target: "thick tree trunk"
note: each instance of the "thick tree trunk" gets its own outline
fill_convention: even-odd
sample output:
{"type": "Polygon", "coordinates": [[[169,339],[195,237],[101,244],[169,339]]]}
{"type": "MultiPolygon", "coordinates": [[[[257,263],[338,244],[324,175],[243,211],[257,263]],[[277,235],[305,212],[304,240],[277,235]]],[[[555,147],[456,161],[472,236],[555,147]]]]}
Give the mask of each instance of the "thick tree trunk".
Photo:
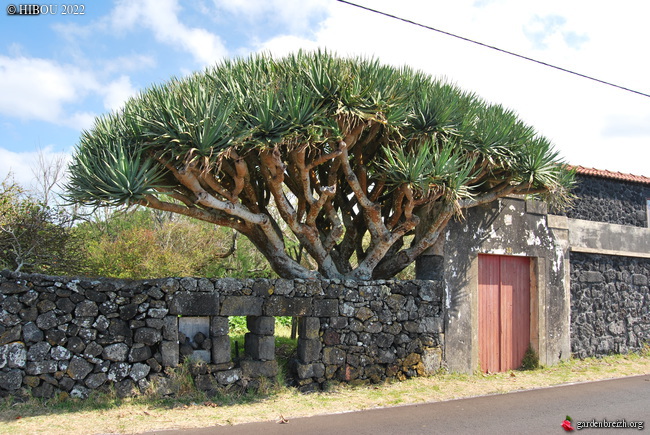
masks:
{"type": "Polygon", "coordinates": [[[300,278],[301,279],[315,279],[321,277],[317,271],[312,271],[301,265],[290,257],[286,252],[283,246],[278,246],[270,242],[262,230],[254,226],[249,226],[244,234],[248,237],[258,250],[265,256],[271,267],[281,278],[290,279],[300,278]]]}

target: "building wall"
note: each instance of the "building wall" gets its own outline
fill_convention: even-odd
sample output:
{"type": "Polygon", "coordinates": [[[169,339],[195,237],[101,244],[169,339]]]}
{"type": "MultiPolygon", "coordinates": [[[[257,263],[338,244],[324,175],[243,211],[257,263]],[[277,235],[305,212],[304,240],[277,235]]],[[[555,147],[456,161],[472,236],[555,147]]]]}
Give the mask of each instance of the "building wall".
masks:
{"type": "Polygon", "coordinates": [[[570,210],[559,214],[563,214],[570,218],[609,223],[642,227],[648,227],[647,201],[650,197],[650,185],[583,175],[576,175],[577,185],[573,192],[576,196],[576,200],[570,210]]]}
{"type": "Polygon", "coordinates": [[[444,239],[424,256],[420,257],[416,265],[416,277],[426,279],[443,273],[446,295],[445,360],[450,370],[461,372],[474,372],[478,367],[478,254],[524,256],[532,258],[531,280],[533,285],[531,296],[531,343],[543,364],[549,365],[570,357],[569,316],[570,305],[568,283],[568,231],[564,228],[554,228],[549,222],[545,204],[511,197],[468,210],[464,218],[450,223],[445,232],[444,239]]]}
{"type": "Polygon", "coordinates": [[[574,192],[577,197],[574,207],[566,213],[567,218],[566,227],[569,232],[571,280],[571,350],[574,356],[582,358],[639,350],[650,341],[650,297],[648,293],[648,281],[650,277],[650,230],[648,226],[647,201],[650,197],[650,185],[591,176],[578,175],[579,184],[574,192]]]}

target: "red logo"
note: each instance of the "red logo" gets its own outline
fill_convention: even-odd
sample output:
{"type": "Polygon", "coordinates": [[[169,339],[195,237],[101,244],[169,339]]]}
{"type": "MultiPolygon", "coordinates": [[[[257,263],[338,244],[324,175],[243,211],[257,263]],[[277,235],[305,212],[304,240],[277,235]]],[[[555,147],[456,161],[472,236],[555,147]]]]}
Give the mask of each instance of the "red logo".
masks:
{"type": "Polygon", "coordinates": [[[570,416],[567,415],[565,420],[562,422],[561,426],[564,430],[568,432],[576,430],[573,428],[571,424],[572,420],[570,416]]]}

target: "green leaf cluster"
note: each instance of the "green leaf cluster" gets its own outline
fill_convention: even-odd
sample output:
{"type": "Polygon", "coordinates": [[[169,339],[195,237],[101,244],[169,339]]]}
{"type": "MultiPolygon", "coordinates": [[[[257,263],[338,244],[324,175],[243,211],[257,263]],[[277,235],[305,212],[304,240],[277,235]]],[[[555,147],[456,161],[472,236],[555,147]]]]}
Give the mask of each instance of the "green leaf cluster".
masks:
{"type": "Polygon", "coordinates": [[[89,204],[106,205],[129,204],[157,191],[164,191],[169,183],[169,173],[161,159],[184,163],[193,162],[207,168],[217,165],[231,148],[241,150],[307,142],[328,151],[346,133],[345,129],[359,122],[375,121],[384,125],[385,146],[373,158],[373,167],[385,173],[393,185],[408,183],[427,193],[430,186],[443,186],[457,199],[482,188],[467,185],[483,169],[488,169],[494,180],[508,178],[514,181],[525,181],[535,188],[557,191],[567,187],[566,172],[549,142],[524,123],[511,111],[491,104],[446,82],[406,67],[400,68],[381,64],[377,59],[337,57],[325,51],[310,53],[302,52],[279,59],[257,54],[247,58],[226,60],[199,73],[151,87],[127,102],[122,110],[98,118],[91,130],[83,133],[71,168],[71,178],[68,186],[71,199],[89,204]]]}

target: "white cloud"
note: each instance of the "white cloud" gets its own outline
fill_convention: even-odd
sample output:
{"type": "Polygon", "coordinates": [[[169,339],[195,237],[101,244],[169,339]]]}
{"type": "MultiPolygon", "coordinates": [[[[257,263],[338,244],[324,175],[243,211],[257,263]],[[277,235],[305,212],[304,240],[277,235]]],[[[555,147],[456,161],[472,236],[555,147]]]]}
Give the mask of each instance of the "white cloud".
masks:
{"type": "Polygon", "coordinates": [[[116,110],[123,106],[127,99],[137,93],[137,91],[132,85],[128,76],[122,75],[116,80],[110,83],[104,88],[102,92],[104,95],[104,107],[108,110],[116,110]]]}
{"type": "Polygon", "coordinates": [[[89,129],[93,124],[94,120],[97,115],[92,112],[83,111],[81,112],[75,112],[67,116],[63,125],[80,131],[85,129],[89,129]]]}
{"type": "MultiPolygon", "coordinates": [[[[38,169],[37,164],[39,157],[39,151],[15,152],[0,147],[0,182],[9,176],[9,180],[14,181],[23,188],[30,190],[36,189],[34,171],[38,169]]],[[[40,150],[42,154],[45,163],[56,161],[58,159],[62,159],[67,163],[71,158],[70,154],[61,152],[54,152],[51,146],[40,150]]]]}
{"type": "Polygon", "coordinates": [[[93,75],[69,65],[63,66],[45,59],[21,57],[15,58],[0,56],[0,95],[4,96],[0,100],[0,113],[6,116],[22,119],[33,119],[63,124],[65,116],[63,105],[76,101],[83,97],[89,90],[98,87],[93,75]]]}
{"type": "Polygon", "coordinates": [[[157,63],[153,56],[140,54],[131,55],[108,59],[101,59],[100,61],[102,73],[111,74],[138,71],[154,68],[157,63]]]}
{"type": "Polygon", "coordinates": [[[326,12],[327,8],[328,2],[324,0],[214,0],[214,4],[218,9],[222,9],[239,16],[238,18],[251,22],[260,23],[273,23],[284,26],[286,33],[304,33],[312,30],[311,27],[313,18],[326,12]]]}
{"type": "Polygon", "coordinates": [[[73,65],[63,65],[47,59],[20,57],[16,58],[0,56],[0,114],[8,118],[43,121],[75,128],[89,128],[95,115],[91,112],[70,110],[69,106],[81,105],[86,98],[92,95],[100,95],[103,99],[104,107],[109,110],[116,110],[131,96],[137,92],[131,83],[129,76],[123,75],[112,81],[98,77],[96,72],[83,70],[73,65]]]}
{"type": "Polygon", "coordinates": [[[227,51],[220,37],[204,29],[195,27],[188,27],[178,19],[179,6],[177,0],[148,0],[137,2],[122,0],[117,2],[111,20],[113,27],[120,31],[127,31],[137,26],[149,28],[157,40],[166,44],[181,47],[192,55],[196,61],[204,65],[211,64],[227,55],[227,51]]]}
{"type": "Polygon", "coordinates": [[[267,51],[277,56],[284,56],[294,52],[300,49],[311,50],[315,50],[319,48],[318,43],[306,39],[291,35],[283,35],[264,42],[257,45],[258,51],[267,51]]]}

